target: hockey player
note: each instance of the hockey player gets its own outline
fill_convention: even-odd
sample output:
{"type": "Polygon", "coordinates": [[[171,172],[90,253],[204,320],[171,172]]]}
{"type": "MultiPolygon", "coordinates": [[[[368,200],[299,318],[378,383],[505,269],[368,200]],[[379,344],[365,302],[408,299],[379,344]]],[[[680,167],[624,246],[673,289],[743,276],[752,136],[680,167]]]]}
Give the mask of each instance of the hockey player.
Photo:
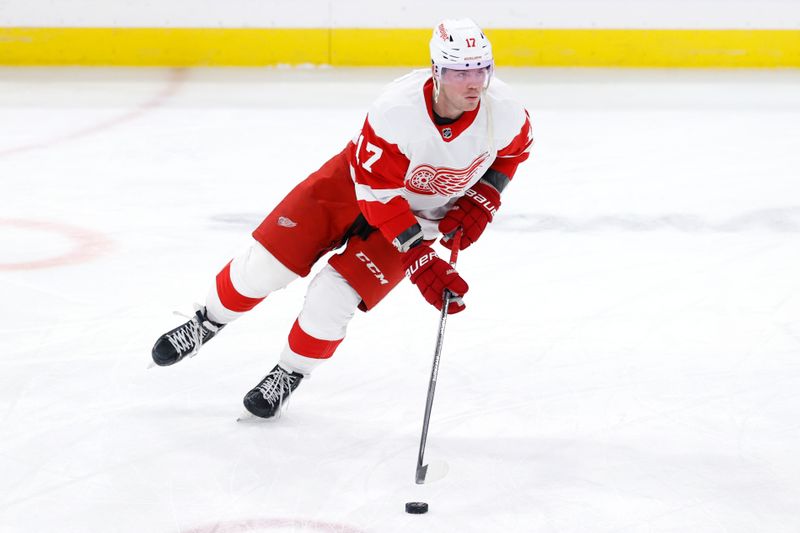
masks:
{"type": "Polygon", "coordinates": [[[246,409],[257,417],[271,418],[305,377],[336,351],[357,308],[366,311],[377,305],[406,275],[429,303],[441,310],[445,288],[453,294],[447,313],[458,313],[465,308],[463,297],[469,289],[464,279],[429,246],[440,236],[445,247],[452,248],[452,234],[461,227],[463,250],[477,241],[501,204],[501,194],[521,162],[527,159],[532,140],[529,116],[504,83],[494,77],[493,52],[489,41],[473,20],[444,20],[435,27],[430,41],[431,69],[413,71],[390,84],[369,109],[361,131],[346,147],[293,189],[254,231],[252,245],[220,270],[204,304],[189,321],[159,337],[152,351],[153,362],[164,367],[194,354],[229,323],[261,302],[267,295],[308,274],[317,260],[329,251],[340,249],[311,281],[303,305],[275,367],[243,398],[246,409]]]}

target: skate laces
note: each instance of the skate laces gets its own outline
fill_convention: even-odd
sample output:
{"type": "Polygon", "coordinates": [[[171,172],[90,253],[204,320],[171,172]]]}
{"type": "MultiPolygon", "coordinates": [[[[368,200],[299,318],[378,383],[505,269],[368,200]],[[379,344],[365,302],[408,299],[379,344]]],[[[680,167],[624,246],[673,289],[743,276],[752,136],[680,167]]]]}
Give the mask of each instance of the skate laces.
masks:
{"type": "MultiPolygon", "coordinates": [[[[190,352],[186,355],[192,355],[198,351],[202,343],[203,335],[203,330],[196,317],[191,317],[189,321],[184,325],[171,334],[167,335],[167,339],[171,343],[178,353],[190,352]]],[[[184,316],[180,313],[175,313],[184,316]]]]}
{"type": "Polygon", "coordinates": [[[292,390],[292,386],[299,378],[292,375],[279,366],[279,367],[268,374],[256,388],[262,395],[265,401],[273,405],[277,402],[281,407],[284,399],[285,393],[291,394],[292,390]]]}
{"type": "Polygon", "coordinates": [[[203,340],[209,332],[217,333],[219,327],[206,318],[201,321],[200,316],[205,316],[204,307],[197,304],[194,305],[195,313],[191,317],[175,310],[174,314],[189,319],[188,322],[171,334],[167,335],[167,339],[171,343],[178,353],[182,353],[189,352],[185,355],[192,356],[198,352],[203,343],[203,340]]]}

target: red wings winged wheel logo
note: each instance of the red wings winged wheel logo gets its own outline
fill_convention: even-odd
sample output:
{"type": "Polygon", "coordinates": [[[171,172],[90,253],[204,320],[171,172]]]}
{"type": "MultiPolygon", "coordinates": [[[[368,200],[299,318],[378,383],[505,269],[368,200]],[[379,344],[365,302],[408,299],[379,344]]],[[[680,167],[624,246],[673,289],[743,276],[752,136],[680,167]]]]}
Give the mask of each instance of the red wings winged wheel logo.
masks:
{"type": "Polygon", "coordinates": [[[430,195],[438,194],[449,196],[461,192],[474,177],[476,171],[489,157],[488,152],[484,152],[465,168],[457,169],[442,167],[437,168],[426,164],[419,165],[413,169],[406,180],[406,187],[417,194],[430,195]]]}

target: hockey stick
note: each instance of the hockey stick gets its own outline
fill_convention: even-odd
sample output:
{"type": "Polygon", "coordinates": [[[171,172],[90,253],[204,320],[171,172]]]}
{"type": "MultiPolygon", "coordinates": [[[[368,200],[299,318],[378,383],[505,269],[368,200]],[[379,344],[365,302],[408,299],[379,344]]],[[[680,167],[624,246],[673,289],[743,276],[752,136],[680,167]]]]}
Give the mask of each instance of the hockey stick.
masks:
{"type": "MultiPolygon", "coordinates": [[[[425,450],[434,396],[437,380],[449,304],[453,295],[449,290],[445,289],[443,296],[443,303],[440,318],[437,338],[428,390],[416,471],[416,484],[429,483],[443,478],[449,469],[444,461],[437,461],[423,464],[425,450]]],[[[459,227],[453,236],[450,260],[450,264],[455,268],[460,246],[462,232],[459,227]]]]}

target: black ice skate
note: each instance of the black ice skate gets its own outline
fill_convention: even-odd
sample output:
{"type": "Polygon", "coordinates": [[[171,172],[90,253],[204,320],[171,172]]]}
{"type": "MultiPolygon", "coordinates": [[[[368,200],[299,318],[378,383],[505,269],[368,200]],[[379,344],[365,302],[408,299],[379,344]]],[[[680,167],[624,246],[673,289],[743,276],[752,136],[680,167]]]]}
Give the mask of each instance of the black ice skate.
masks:
{"type": "Polygon", "coordinates": [[[198,309],[193,317],[186,323],[166,333],[159,338],[152,349],[152,359],[158,366],[166,366],[174,364],[187,356],[192,356],[197,353],[201,346],[215,336],[225,325],[215,323],[208,319],[205,306],[198,309]]]}
{"type": "Polygon", "coordinates": [[[261,381],[258,385],[246,394],[243,403],[248,412],[255,416],[262,418],[271,418],[278,412],[283,404],[297,387],[304,376],[296,372],[289,372],[277,364],[261,381]]]}

